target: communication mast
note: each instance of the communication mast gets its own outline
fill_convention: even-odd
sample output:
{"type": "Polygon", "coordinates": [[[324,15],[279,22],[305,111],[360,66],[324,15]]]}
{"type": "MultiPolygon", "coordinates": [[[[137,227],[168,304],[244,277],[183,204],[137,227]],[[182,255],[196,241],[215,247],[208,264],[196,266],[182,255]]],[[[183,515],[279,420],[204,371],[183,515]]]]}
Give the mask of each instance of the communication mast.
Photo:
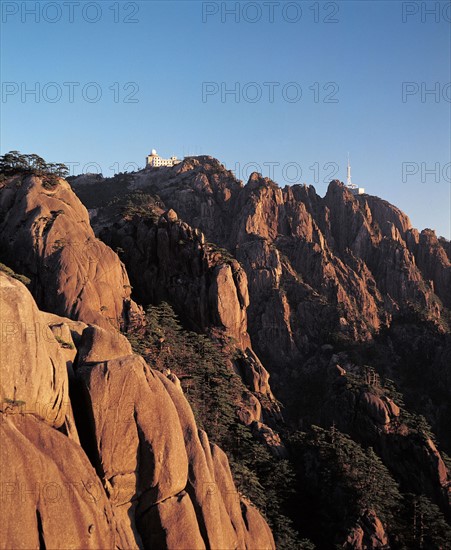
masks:
{"type": "Polygon", "coordinates": [[[353,194],[357,195],[364,194],[366,189],[362,188],[361,188],[357,185],[352,183],[351,174],[351,168],[349,154],[348,152],[347,169],[347,177],[346,186],[353,194]]]}

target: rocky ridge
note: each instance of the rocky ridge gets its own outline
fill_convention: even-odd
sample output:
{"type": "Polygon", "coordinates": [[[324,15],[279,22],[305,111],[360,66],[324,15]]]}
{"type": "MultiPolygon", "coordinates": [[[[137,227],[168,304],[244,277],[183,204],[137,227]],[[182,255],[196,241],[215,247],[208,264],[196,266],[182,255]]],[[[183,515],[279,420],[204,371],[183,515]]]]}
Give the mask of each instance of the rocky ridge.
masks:
{"type": "MultiPolygon", "coordinates": [[[[421,234],[413,228],[407,216],[385,201],[368,195],[354,196],[338,181],[331,182],[325,198],[319,197],[312,186],[296,185],[281,189],[273,182],[254,173],[245,186],[212,157],[187,158],[177,167],[142,171],[125,180],[129,190],[141,189],[158,195],[167,207],[175,210],[180,218],[195,228],[201,229],[208,240],[228,249],[242,265],[247,275],[249,288],[248,328],[257,354],[273,363],[299,358],[323,337],[326,330],[351,339],[368,340],[383,327],[390,326],[393,319],[406,314],[414,307],[423,311],[427,317],[441,324],[442,304],[449,305],[451,278],[451,264],[443,246],[431,231],[425,229],[421,234]],[[271,352],[267,345],[268,341],[280,343],[272,348],[286,350],[282,357],[271,352]]],[[[83,194],[75,178],[72,182],[77,193],[83,194]]]]}
{"type": "Polygon", "coordinates": [[[90,225],[88,212],[74,194],[65,180],[59,179],[57,183],[50,184],[35,176],[24,177],[18,176],[11,179],[1,189],[0,204],[1,234],[0,245],[4,262],[18,272],[27,275],[31,280],[31,289],[40,308],[49,312],[105,327],[125,328],[134,316],[139,318],[140,310],[130,298],[131,288],[126,271],[115,253],[96,238],[90,225]]]}
{"type": "MultiPolygon", "coordinates": [[[[2,323],[10,323],[14,330],[8,332],[9,345],[2,354],[2,429],[6,444],[2,445],[2,486],[8,487],[9,505],[2,515],[2,530],[6,547],[34,546],[59,547],[60,543],[78,548],[141,548],[151,546],[185,548],[252,548],[256,540],[261,548],[274,548],[272,534],[260,514],[236,491],[225,454],[216,445],[211,445],[205,432],[198,430],[188,403],[174,383],[149,367],[141,357],[133,354],[127,340],[117,332],[90,325],[83,330],[77,349],[78,355],[70,391],[66,361],[62,350],[75,345],[71,335],[62,344],[56,340],[51,329],[56,321],[39,311],[33,299],[23,284],[0,273],[2,323]]],[[[60,317],[57,323],[71,334],[71,320],[60,317]]]]}
{"type": "Polygon", "coordinates": [[[30,288],[38,304],[49,312],[40,311],[29,291],[22,283],[1,272],[1,316],[9,346],[2,346],[2,429],[8,445],[2,445],[2,486],[10,487],[7,513],[1,515],[4,547],[55,547],[94,548],[142,548],[147,547],[198,548],[274,548],[274,538],[264,518],[247,499],[237,492],[225,454],[198,429],[189,405],[173,377],[169,378],[151,369],[140,356],[133,354],[128,340],[116,330],[144,322],[140,309],[130,298],[131,287],[124,266],[112,250],[94,237],[85,209],[62,179],[48,190],[42,177],[17,177],[4,183],[1,190],[2,228],[2,260],[31,278],[30,288]],[[75,243],[89,248],[91,242],[96,244],[87,254],[74,252],[75,243]]]}
{"type": "MultiPolygon", "coordinates": [[[[86,188],[73,181],[74,188],[92,210],[92,223],[103,240],[125,249],[124,262],[137,276],[143,268],[154,270],[154,282],[161,277],[163,289],[169,284],[157,257],[142,251],[154,249],[157,238],[137,238],[137,227],[147,226],[145,235],[156,235],[158,227],[173,223],[191,231],[190,247],[202,231],[202,241],[214,242],[228,262],[237,261],[246,274],[249,297],[246,326],[252,345],[275,384],[276,394],[286,407],[285,419],[304,430],[311,425],[335,426],[365,446],[372,445],[404,492],[412,489],[438,503],[445,514],[449,514],[449,476],[443,453],[439,452],[419,414],[425,414],[439,432],[444,445],[449,446],[446,423],[449,370],[445,357],[449,335],[450,264],[448,243],[429,230],[416,231],[405,214],[379,197],[353,195],[338,181],[331,182],[325,198],[319,197],[312,186],[298,185],[281,189],[273,182],[254,173],[245,186],[212,157],[188,158],[177,167],[149,170],[122,176],[123,194],[137,192],[158,198],[160,209],[151,224],[131,216],[124,220],[112,217],[108,206],[91,200],[86,188]],[[418,404],[419,377],[414,386],[408,377],[408,363],[423,348],[425,365],[421,376],[431,390],[422,404],[418,404]],[[406,409],[401,395],[391,390],[392,377],[399,383],[414,412],[413,417],[406,409]],[[366,362],[377,362],[375,378],[368,378],[366,362]],[[415,355],[404,348],[411,337],[415,355]],[[342,355],[333,356],[334,349],[349,350],[342,355]],[[437,352],[425,342],[438,342],[437,352]],[[164,218],[169,208],[172,222],[164,218]],[[136,248],[141,259],[136,261],[136,248]]],[[[373,511],[357,521],[351,545],[386,545],[385,526],[373,511]]],[[[175,295],[169,298],[175,303],[184,303],[183,310],[197,311],[198,291],[179,302],[175,295]]],[[[165,237],[172,245],[174,257],[183,258],[183,239],[165,237]]],[[[101,180],[106,191],[110,180],[101,180]]],[[[198,256],[189,248],[190,259],[198,256]]]]}

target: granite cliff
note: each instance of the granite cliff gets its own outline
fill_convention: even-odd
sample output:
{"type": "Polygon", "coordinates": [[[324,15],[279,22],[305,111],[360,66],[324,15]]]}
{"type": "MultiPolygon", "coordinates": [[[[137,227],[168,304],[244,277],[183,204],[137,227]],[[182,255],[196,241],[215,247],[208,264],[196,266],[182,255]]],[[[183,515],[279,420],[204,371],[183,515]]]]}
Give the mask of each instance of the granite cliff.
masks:
{"type": "MultiPolygon", "coordinates": [[[[96,189],[103,189],[100,198],[92,196],[88,177],[71,180],[76,192],[90,209],[92,223],[99,237],[114,248],[118,247],[135,285],[142,287],[142,272],[150,273],[152,291],[140,299],[149,302],[165,298],[185,313],[188,325],[207,332],[215,326],[239,342],[247,330],[253,351],[271,375],[272,391],[284,406],[284,422],[280,417],[270,426],[284,435],[287,443],[295,429],[307,430],[311,425],[337,428],[364,447],[373,447],[404,494],[413,491],[436,503],[445,515],[449,514],[449,481],[446,456],[438,452],[433,434],[437,433],[443,450],[451,451],[449,415],[451,411],[449,373],[451,270],[447,241],[437,238],[432,230],[417,231],[403,212],[382,199],[370,195],[354,196],[340,181],[332,181],[325,196],[319,197],[312,186],[298,185],[283,188],[254,172],[245,186],[215,158],[194,156],[171,168],[150,169],[109,179],[96,178],[96,189]],[[218,258],[230,266],[236,297],[243,296],[232,273],[242,272],[241,280],[246,282],[248,300],[230,299],[229,322],[220,319],[216,303],[209,303],[210,318],[201,312],[216,272],[197,268],[199,258],[218,258]],[[245,305],[245,316],[239,315],[237,304],[245,305]],[[136,207],[144,204],[148,218],[136,207]],[[196,262],[194,269],[187,258],[196,262]]],[[[358,527],[351,526],[341,540],[353,540],[351,546],[388,544],[380,530],[380,518],[373,508],[369,516],[355,515],[358,527]]],[[[301,517],[297,524],[304,533],[301,517]]]]}
{"type": "Polygon", "coordinates": [[[451,267],[448,242],[428,229],[418,232],[402,211],[376,196],[354,196],[340,181],[332,181],[324,198],[303,184],[283,188],[254,172],[245,185],[212,157],[189,157],[177,166],[148,169],[111,178],[89,175],[66,180],[37,173],[8,173],[0,184],[0,242],[2,317],[2,414],[6,445],[2,449],[2,480],[11,504],[2,518],[7,546],[60,547],[58,539],[75,548],[282,548],[446,548],[449,540],[451,423],[450,329],[451,267]],[[17,493],[26,506],[18,522],[17,493]]]}
{"type": "Polygon", "coordinates": [[[129,342],[117,329],[143,326],[143,313],[130,298],[131,287],[123,264],[111,249],[95,238],[85,210],[65,181],[60,180],[47,190],[44,178],[17,176],[2,184],[2,260],[28,276],[33,297],[11,269],[0,271],[2,342],[1,406],[3,439],[1,467],[2,485],[6,491],[2,498],[2,547],[81,548],[253,548],[274,548],[273,536],[263,516],[236,490],[226,454],[197,426],[191,409],[176,380],[153,370],[139,355],[134,354],[129,342]]]}

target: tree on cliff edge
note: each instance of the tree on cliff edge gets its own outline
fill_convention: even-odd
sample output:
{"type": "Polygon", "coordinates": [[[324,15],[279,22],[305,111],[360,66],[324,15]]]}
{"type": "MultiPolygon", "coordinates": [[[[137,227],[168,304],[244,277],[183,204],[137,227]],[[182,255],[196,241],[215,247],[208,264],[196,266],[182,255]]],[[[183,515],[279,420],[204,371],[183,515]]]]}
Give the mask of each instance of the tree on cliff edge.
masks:
{"type": "Polygon", "coordinates": [[[36,154],[23,154],[18,151],[11,151],[0,157],[0,173],[5,177],[11,176],[17,174],[36,175],[41,176],[50,174],[59,177],[64,178],[68,176],[69,170],[65,164],[61,163],[47,163],[43,158],[36,154]]]}

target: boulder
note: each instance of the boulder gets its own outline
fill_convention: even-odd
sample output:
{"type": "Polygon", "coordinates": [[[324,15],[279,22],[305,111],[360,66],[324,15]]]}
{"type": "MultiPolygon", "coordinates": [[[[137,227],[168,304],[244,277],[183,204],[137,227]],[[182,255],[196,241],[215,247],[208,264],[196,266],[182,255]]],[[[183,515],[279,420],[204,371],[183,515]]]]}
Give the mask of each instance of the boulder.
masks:
{"type": "Polygon", "coordinates": [[[112,550],[116,549],[114,522],[111,508],[100,481],[81,447],[43,421],[29,414],[4,417],[0,423],[1,441],[0,450],[1,464],[0,475],[2,490],[2,512],[0,516],[0,530],[2,534],[0,548],[36,548],[99,549],[112,550]]]}
{"type": "MultiPolygon", "coordinates": [[[[225,263],[214,268],[213,273],[213,281],[209,291],[210,295],[209,300],[213,306],[216,316],[215,323],[224,328],[227,334],[233,338],[243,346],[249,345],[249,338],[247,334],[247,318],[244,304],[246,301],[242,294],[246,293],[243,289],[245,282],[243,278],[238,287],[233,275],[232,268],[229,264],[225,263]]],[[[242,277],[245,277],[244,272],[242,272],[242,277]]]]}
{"type": "Polygon", "coordinates": [[[265,520],[255,508],[247,514],[242,514],[243,501],[235,486],[226,454],[216,445],[210,443],[205,432],[197,429],[192,411],[186,399],[164,375],[158,374],[174,402],[178,413],[184,436],[188,456],[189,468],[187,491],[190,495],[198,515],[199,526],[208,547],[222,549],[249,548],[258,548],[250,543],[249,531],[260,531],[258,540],[262,544],[261,548],[274,548],[274,541],[270,530],[265,520]]]}
{"type": "Polygon", "coordinates": [[[79,358],[78,360],[79,364],[86,363],[99,363],[104,361],[108,361],[132,354],[132,349],[130,344],[126,337],[116,331],[108,331],[96,326],[89,326],[83,331],[78,350],[79,358]]]}
{"type": "Polygon", "coordinates": [[[287,458],[288,456],[287,450],[281,440],[280,436],[269,427],[261,422],[254,422],[252,425],[252,432],[254,437],[267,445],[271,453],[275,456],[279,458],[287,458]]]}
{"type": "Polygon", "coordinates": [[[223,512],[224,504],[217,490],[212,459],[208,441],[205,433],[198,430],[192,410],[183,394],[177,390],[174,384],[161,374],[157,373],[163,383],[175,406],[182,429],[189,466],[187,485],[186,489],[198,514],[198,520],[201,532],[206,543],[211,548],[222,548],[227,549],[236,547],[236,537],[229,520],[223,512]]]}
{"type": "Polygon", "coordinates": [[[146,525],[145,519],[151,507],[180,493],[186,486],[188,474],[188,461],[178,415],[173,403],[158,376],[149,368],[141,357],[134,355],[127,355],[93,364],[80,364],[77,369],[77,376],[87,390],[89,407],[92,411],[92,430],[96,447],[96,454],[101,476],[114,510],[118,525],[118,532],[123,544],[141,545],[141,534],[136,524],[146,525]]]}
{"type": "Polygon", "coordinates": [[[243,404],[238,412],[238,416],[243,423],[243,424],[248,425],[255,421],[259,422],[262,421],[262,408],[259,400],[250,392],[244,393],[242,398],[243,404]]]}
{"type": "Polygon", "coordinates": [[[371,548],[379,548],[384,549],[388,548],[388,538],[383,525],[381,521],[374,511],[366,511],[358,520],[356,525],[351,529],[345,542],[342,547],[349,550],[365,550],[371,548]]]}
{"type": "Polygon", "coordinates": [[[52,426],[59,427],[64,423],[69,399],[68,388],[68,377],[65,359],[61,353],[60,346],[44,321],[27,288],[20,282],[0,272],[0,311],[2,331],[2,352],[0,384],[0,393],[2,400],[0,407],[1,412],[8,414],[26,413],[35,415],[52,426]]]}
{"type": "Polygon", "coordinates": [[[49,312],[41,311],[41,315],[52,331],[55,335],[59,335],[58,328],[59,327],[67,326],[69,328],[73,342],[77,346],[78,346],[84,329],[89,325],[80,321],[75,321],[66,317],[59,316],[49,312]],[[56,328],[54,331],[54,326],[56,328]]]}
{"type": "Polygon", "coordinates": [[[193,505],[187,493],[183,491],[177,495],[157,504],[150,509],[141,528],[143,532],[143,543],[146,548],[165,548],[181,550],[204,550],[206,547],[198,526],[196,515],[193,505]]]}
{"type": "Polygon", "coordinates": [[[390,424],[390,418],[389,409],[387,405],[383,399],[372,393],[364,392],[361,397],[361,402],[364,409],[374,421],[380,424],[385,425],[390,424]]]}
{"type": "Polygon", "coordinates": [[[61,179],[50,187],[42,177],[29,176],[9,182],[0,189],[0,239],[6,263],[20,273],[26,274],[31,280],[31,290],[40,308],[65,317],[99,325],[106,329],[126,327],[134,315],[140,316],[139,308],[130,299],[131,287],[124,267],[115,253],[107,246],[96,238],[90,225],[88,213],[67,182],[61,179]]]}
{"type": "Polygon", "coordinates": [[[267,550],[275,550],[276,547],[272,533],[266,521],[257,509],[246,500],[242,500],[242,511],[244,523],[246,529],[245,536],[246,548],[250,550],[252,549],[267,550]]]}

